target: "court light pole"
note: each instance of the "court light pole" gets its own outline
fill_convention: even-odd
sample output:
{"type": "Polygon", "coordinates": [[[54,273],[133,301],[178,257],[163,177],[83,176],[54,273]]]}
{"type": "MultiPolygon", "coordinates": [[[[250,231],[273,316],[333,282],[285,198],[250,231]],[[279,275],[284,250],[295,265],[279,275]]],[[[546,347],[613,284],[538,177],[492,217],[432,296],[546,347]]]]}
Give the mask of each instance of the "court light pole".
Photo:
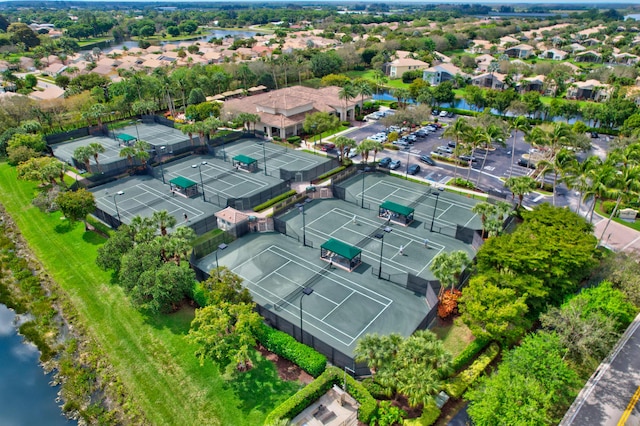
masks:
{"type": "Polygon", "coordinates": [[[263,150],[263,165],[265,177],[267,174],[267,169],[266,156],[265,141],[262,141],[261,143],[263,150]]]}
{"type": "Polygon", "coordinates": [[[138,119],[134,122],[136,131],[137,139],[139,142],[140,138],[138,128],[138,123],[143,121],[140,119],[138,119]]]}
{"type": "Polygon", "coordinates": [[[379,265],[378,276],[379,280],[381,278],[382,266],[383,253],[384,241],[384,233],[388,233],[392,232],[390,227],[385,227],[383,231],[385,232],[383,233],[378,233],[374,235],[377,239],[380,239],[381,243],[380,250],[379,265]]]}
{"type": "Polygon", "coordinates": [[[437,210],[437,206],[439,198],[440,193],[438,192],[431,192],[431,195],[433,195],[437,198],[436,199],[433,211],[431,224],[430,231],[431,232],[433,232],[433,227],[435,219],[436,212],[437,210]]]}
{"type": "Polygon", "coordinates": [[[408,180],[408,173],[410,162],[410,149],[407,149],[407,161],[405,175],[405,179],[408,180]]]}
{"type": "Polygon", "coordinates": [[[300,342],[303,343],[303,318],[302,301],[305,295],[311,295],[314,291],[312,288],[307,287],[303,288],[302,293],[299,304],[300,318],[300,342]]]}
{"type": "Polygon", "coordinates": [[[118,191],[117,193],[113,195],[113,199],[116,211],[117,217],[119,222],[121,222],[121,219],[117,203],[116,197],[120,195],[124,195],[124,191],[118,191]]]}
{"type": "Polygon", "coordinates": [[[160,155],[160,161],[159,159],[160,164],[162,181],[163,181],[163,184],[166,184],[165,179],[163,168],[163,161],[164,151],[166,150],[166,146],[161,146],[160,149],[161,154],[160,155]]]}
{"type": "Polygon", "coordinates": [[[362,173],[362,182],[361,201],[361,208],[365,209],[364,208],[364,204],[365,186],[365,176],[366,172],[363,168],[362,173]]]}
{"type": "Polygon", "coordinates": [[[205,194],[205,190],[204,186],[203,179],[201,171],[201,166],[204,165],[209,164],[205,161],[203,161],[199,164],[195,164],[190,167],[194,168],[198,168],[201,182],[202,194],[203,201],[207,202],[206,201],[205,194]]]}
{"type": "Polygon", "coordinates": [[[303,241],[303,246],[306,246],[306,235],[305,216],[304,205],[300,205],[298,208],[302,216],[302,221],[303,241]]]}
{"type": "Polygon", "coordinates": [[[226,245],[228,244],[222,243],[220,244],[219,244],[218,248],[215,252],[216,263],[217,279],[219,281],[220,281],[219,270],[218,251],[220,251],[225,249],[229,246],[226,245]]]}

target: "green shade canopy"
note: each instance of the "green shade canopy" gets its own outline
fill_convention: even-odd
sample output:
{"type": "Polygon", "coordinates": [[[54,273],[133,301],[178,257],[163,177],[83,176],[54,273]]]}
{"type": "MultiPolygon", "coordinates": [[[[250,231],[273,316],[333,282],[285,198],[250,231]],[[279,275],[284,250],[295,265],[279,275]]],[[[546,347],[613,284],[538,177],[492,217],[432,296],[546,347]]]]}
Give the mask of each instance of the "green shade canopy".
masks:
{"type": "Polygon", "coordinates": [[[350,260],[356,257],[361,254],[361,250],[358,248],[347,244],[335,239],[330,239],[323,244],[322,244],[321,248],[332,252],[338,255],[350,260]]]}
{"type": "Polygon", "coordinates": [[[234,157],[233,158],[234,161],[237,162],[248,165],[252,164],[257,162],[257,160],[247,156],[241,154],[234,157]]]}
{"type": "Polygon", "coordinates": [[[395,203],[391,201],[384,201],[380,206],[380,208],[388,210],[392,212],[397,213],[406,217],[414,213],[414,209],[400,204],[395,203]]]}
{"type": "Polygon", "coordinates": [[[129,142],[135,140],[137,140],[137,138],[133,136],[128,134],[123,133],[118,135],[118,139],[119,139],[125,142],[129,142]]]}
{"type": "Polygon", "coordinates": [[[177,177],[170,180],[170,183],[180,188],[182,188],[186,189],[191,187],[197,185],[197,183],[187,178],[180,176],[177,177]]]}

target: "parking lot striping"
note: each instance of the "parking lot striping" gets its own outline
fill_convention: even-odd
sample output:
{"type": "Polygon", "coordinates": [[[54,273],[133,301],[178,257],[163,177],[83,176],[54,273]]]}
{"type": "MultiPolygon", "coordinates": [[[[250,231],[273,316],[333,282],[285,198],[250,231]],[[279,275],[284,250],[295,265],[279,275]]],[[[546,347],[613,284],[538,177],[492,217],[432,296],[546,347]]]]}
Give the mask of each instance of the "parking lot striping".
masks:
{"type": "MultiPolygon", "coordinates": [[[[330,312],[343,305],[353,294],[358,294],[381,306],[381,308],[378,313],[370,322],[366,324],[356,336],[352,336],[324,321],[330,314],[326,314],[324,318],[320,319],[311,313],[305,312],[305,318],[312,317],[326,328],[337,332],[351,340],[346,342],[332,334],[332,338],[349,347],[394,301],[386,297],[364,287],[344,277],[342,277],[330,271],[326,271],[324,278],[332,281],[351,292],[330,312]],[[364,292],[365,290],[383,300],[377,300],[364,292]],[[345,282],[351,284],[353,288],[343,284],[345,282]]],[[[248,278],[237,272],[238,269],[251,262],[258,257],[267,252],[277,255],[286,260],[286,264],[292,263],[315,274],[322,272],[304,265],[312,263],[275,245],[271,245],[234,268],[233,272],[237,274],[247,282],[261,290],[273,296],[277,301],[269,300],[275,305],[282,298],[248,278]]],[[[295,317],[299,318],[299,310],[292,311],[285,307],[284,309],[295,317]]],[[[309,325],[326,332],[323,328],[307,321],[309,325]]],[[[321,293],[321,288],[316,288],[314,294],[321,293]]],[[[259,281],[274,274],[271,272],[259,281]]],[[[276,274],[282,277],[281,273],[276,274]]],[[[288,277],[288,281],[293,282],[288,277]]],[[[287,306],[291,306],[290,302],[287,306]]]]}
{"type": "MultiPolygon", "coordinates": [[[[338,214],[350,219],[338,228],[340,229],[345,228],[350,232],[358,235],[364,238],[370,235],[353,230],[348,226],[352,221],[352,213],[336,208],[335,208],[324,214],[312,222],[313,223],[331,214],[338,214]]],[[[421,274],[429,267],[432,262],[433,258],[427,262],[423,268],[419,270],[407,266],[393,259],[395,255],[390,258],[384,264],[392,268],[401,272],[407,272],[409,269],[417,275],[421,274]]],[[[408,240],[407,244],[403,245],[405,249],[412,242],[417,242],[424,245],[424,240],[414,238],[414,236],[401,230],[394,228],[394,235],[399,235],[403,238],[408,240]]],[[[310,224],[306,226],[306,233],[313,235],[321,239],[328,239],[335,231],[329,234],[323,231],[313,228],[310,224]]],[[[379,253],[359,247],[362,250],[363,256],[375,262],[379,261],[379,253]]],[[[358,217],[359,223],[367,224],[376,228],[380,226],[380,223],[367,218],[358,217]]],[[[429,246],[438,250],[436,255],[444,251],[445,246],[430,241],[429,246]]],[[[393,248],[399,252],[400,247],[386,242],[385,246],[393,248]]]]}

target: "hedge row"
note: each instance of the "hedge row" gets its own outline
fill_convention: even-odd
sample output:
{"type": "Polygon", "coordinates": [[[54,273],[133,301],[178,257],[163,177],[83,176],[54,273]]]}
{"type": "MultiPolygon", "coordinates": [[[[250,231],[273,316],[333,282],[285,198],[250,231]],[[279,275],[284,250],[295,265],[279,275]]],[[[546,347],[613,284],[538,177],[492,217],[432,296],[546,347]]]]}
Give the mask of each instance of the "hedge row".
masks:
{"type": "Polygon", "coordinates": [[[500,351],[499,345],[494,341],[486,350],[483,354],[466,369],[460,373],[445,385],[445,390],[451,397],[460,398],[471,384],[473,384],[484,371],[492,361],[496,358],[500,351]]]}
{"type": "Polygon", "coordinates": [[[258,212],[266,209],[279,202],[296,194],[296,191],[292,189],[292,190],[286,192],[265,202],[254,207],[254,211],[258,212]]]}
{"type": "Polygon", "coordinates": [[[315,177],[314,182],[318,182],[323,180],[342,171],[347,167],[345,166],[340,166],[327,172],[322,174],[316,178],[315,177]]]}
{"type": "Polygon", "coordinates": [[[297,365],[312,376],[316,377],[325,371],[327,363],[326,357],[307,345],[297,342],[294,338],[287,334],[263,324],[256,332],[256,337],[259,342],[270,351],[291,361],[297,365]]]}
{"type": "Polygon", "coordinates": [[[403,423],[404,426],[429,426],[433,425],[440,416],[441,411],[433,401],[431,401],[424,405],[422,414],[419,418],[411,419],[405,419],[403,423]]]}
{"type": "Polygon", "coordinates": [[[457,372],[468,365],[478,353],[482,351],[489,343],[489,340],[481,339],[475,339],[453,360],[452,367],[455,372],[457,372]]]}
{"type": "MultiPolygon", "coordinates": [[[[324,394],[334,385],[342,385],[344,378],[344,372],[336,367],[328,367],[322,375],[278,406],[266,417],[264,424],[269,425],[273,424],[282,419],[292,419],[324,394]]],[[[359,382],[347,375],[346,377],[347,385],[347,392],[360,403],[360,407],[358,411],[358,419],[363,423],[368,425],[377,408],[377,402],[359,382]]]]}

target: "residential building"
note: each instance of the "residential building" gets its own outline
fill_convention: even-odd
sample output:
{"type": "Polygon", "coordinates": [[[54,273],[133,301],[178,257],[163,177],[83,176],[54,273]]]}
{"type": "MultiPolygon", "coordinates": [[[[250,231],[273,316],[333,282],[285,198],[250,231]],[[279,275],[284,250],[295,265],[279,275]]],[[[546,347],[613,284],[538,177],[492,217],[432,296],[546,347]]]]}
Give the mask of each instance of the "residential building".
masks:
{"type": "Polygon", "coordinates": [[[505,46],[509,44],[516,44],[520,43],[520,40],[510,36],[504,36],[499,39],[499,45],[504,47],[505,46]]]}
{"type": "Polygon", "coordinates": [[[486,88],[489,88],[497,90],[501,90],[505,88],[504,80],[506,75],[495,72],[491,73],[487,73],[483,74],[473,77],[471,82],[475,86],[486,88]]]}
{"type": "Polygon", "coordinates": [[[569,99],[584,100],[591,100],[599,102],[608,100],[612,91],[612,87],[606,83],[602,83],[597,80],[591,79],[586,81],[573,83],[567,90],[567,95],[565,96],[569,99]]]}
{"type": "Polygon", "coordinates": [[[637,64],[640,58],[636,55],[628,53],[619,53],[617,54],[615,53],[611,56],[613,56],[613,61],[620,64],[630,65],[634,65],[637,64]]]}
{"type": "Polygon", "coordinates": [[[529,57],[534,54],[534,49],[532,46],[525,44],[520,44],[515,46],[505,49],[505,54],[510,57],[513,58],[527,59],[529,57]]]}
{"type": "Polygon", "coordinates": [[[517,87],[518,91],[521,92],[537,91],[538,92],[543,93],[544,89],[545,77],[544,75],[536,75],[538,76],[527,77],[520,80],[517,87]]]}
{"type": "Polygon", "coordinates": [[[67,69],[67,66],[63,64],[59,63],[53,63],[48,66],[41,71],[42,74],[48,76],[55,77],[59,75],[67,69]]]}
{"type": "Polygon", "coordinates": [[[335,115],[344,121],[355,119],[355,108],[360,102],[360,98],[346,101],[339,97],[340,88],[332,86],[316,89],[300,86],[294,86],[286,88],[225,101],[223,107],[225,114],[234,114],[245,112],[259,115],[261,121],[256,124],[256,129],[261,130],[269,137],[278,136],[284,139],[289,136],[297,135],[303,131],[303,125],[306,115],[318,112],[326,112],[335,115]]]}
{"type": "Polygon", "coordinates": [[[418,60],[407,57],[403,58],[399,58],[389,62],[386,66],[387,73],[390,78],[401,78],[404,73],[408,71],[418,70],[422,70],[428,67],[430,65],[428,63],[418,60]]]}
{"type": "Polygon", "coordinates": [[[575,57],[575,61],[580,62],[584,62],[597,63],[602,62],[602,55],[599,53],[591,50],[587,50],[576,54],[575,57]]]}
{"type": "Polygon", "coordinates": [[[558,61],[566,59],[568,57],[568,53],[562,50],[554,48],[543,51],[539,56],[539,58],[543,59],[547,59],[556,60],[558,61]]]}
{"type": "Polygon", "coordinates": [[[471,41],[471,46],[467,49],[469,53],[476,54],[482,54],[489,53],[493,50],[497,50],[497,46],[490,42],[486,40],[475,39],[471,41]]]}
{"type": "Polygon", "coordinates": [[[498,61],[491,55],[487,54],[483,54],[475,58],[475,61],[477,65],[477,69],[482,72],[484,72],[488,71],[490,63],[498,61]]]}
{"type": "Polygon", "coordinates": [[[445,81],[453,80],[457,74],[465,78],[468,78],[468,75],[461,71],[459,68],[452,64],[447,63],[443,63],[426,69],[423,72],[423,80],[429,82],[432,86],[436,86],[445,81]]]}

